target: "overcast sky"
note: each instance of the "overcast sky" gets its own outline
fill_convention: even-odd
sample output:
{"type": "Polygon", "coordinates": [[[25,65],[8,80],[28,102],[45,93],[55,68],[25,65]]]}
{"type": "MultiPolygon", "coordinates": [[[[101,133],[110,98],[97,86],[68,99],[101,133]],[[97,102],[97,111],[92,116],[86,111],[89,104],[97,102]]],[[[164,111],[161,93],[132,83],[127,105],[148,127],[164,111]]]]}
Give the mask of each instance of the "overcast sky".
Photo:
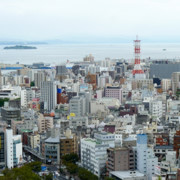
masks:
{"type": "Polygon", "coordinates": [[[37,40],[60,39],[64,40],[75,39],[73,40],[82,39],[90,40],[95,39],[111,39],[126,38],[130,40],[138,34],[142,39],[156,41],[163,41],[180,40],[180,0],[0,0],[0,39],[19,40],[37,40]]]}

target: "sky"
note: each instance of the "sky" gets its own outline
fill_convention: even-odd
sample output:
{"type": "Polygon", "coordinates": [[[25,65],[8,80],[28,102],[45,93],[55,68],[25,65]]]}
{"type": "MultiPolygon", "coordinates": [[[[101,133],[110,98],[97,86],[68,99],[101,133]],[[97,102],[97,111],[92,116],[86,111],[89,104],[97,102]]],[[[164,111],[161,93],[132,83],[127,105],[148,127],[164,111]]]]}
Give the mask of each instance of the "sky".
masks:
{"type": "Polygon", "coordinates": [[[131,41],[138,34],[141,39],[148,42],[180,42],[180,0],[0,0],[0,40],[51,40],[58,39],[64,41],[85,41],[94,42],[98,41],[107,42],[131,41]]]}

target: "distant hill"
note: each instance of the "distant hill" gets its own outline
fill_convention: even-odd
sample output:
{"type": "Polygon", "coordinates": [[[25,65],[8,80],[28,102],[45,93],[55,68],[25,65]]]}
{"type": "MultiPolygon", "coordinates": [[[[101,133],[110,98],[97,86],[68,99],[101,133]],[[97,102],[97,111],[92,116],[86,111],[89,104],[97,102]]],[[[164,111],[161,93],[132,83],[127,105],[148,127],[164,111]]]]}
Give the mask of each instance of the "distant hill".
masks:
{"type": "Polygon", "coordinates": [[[21,49],[19,50],[24,49],[37,49],[37,47],[29,46],[15,45],[17,46],[7,46],[3,48],[7,50],[12,49],[21,49]]]}

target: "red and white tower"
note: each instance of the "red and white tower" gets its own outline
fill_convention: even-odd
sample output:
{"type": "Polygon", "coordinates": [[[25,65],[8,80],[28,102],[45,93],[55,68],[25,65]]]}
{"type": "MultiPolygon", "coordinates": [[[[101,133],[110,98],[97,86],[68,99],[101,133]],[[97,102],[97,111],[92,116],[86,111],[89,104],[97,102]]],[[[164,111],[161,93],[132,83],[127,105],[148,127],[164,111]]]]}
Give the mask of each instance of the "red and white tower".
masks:
{"type": "Polygon", "coordinates": [[[138,36],[136,36],[136,40],[134,40],[134,47],[135,59],[134,70],[132,72],[133,76],[141,78],[145,77],[144,76],[144,72],[141,67],[140,62],[140,40],[138,40],[138,36]]]}

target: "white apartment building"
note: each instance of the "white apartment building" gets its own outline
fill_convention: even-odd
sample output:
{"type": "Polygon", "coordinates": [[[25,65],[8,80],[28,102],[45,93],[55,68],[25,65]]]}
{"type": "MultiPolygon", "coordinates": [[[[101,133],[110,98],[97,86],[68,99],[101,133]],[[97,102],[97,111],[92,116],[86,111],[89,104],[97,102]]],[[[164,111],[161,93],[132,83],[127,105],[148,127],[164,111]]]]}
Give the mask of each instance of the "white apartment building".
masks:
{"type": "Polygon", "coordinates": [[[163,92],[165,92],[170,89],[171,89],[171,79],[162,79],[161,84],[163,92]]]}
{"type": "Polygon", "coordinates": [[[111,75],[110,77],[109,73],[102,73],[104,74],[99,77],[98,78],[98,87],[103,88],[107,85],[105,84],[112,84],[113,81],[112,80],[111,75]]]}
{"type": "Polygon", "coordinates": [[[105,60],[102,60],[101,63],[101,67],[105,67],[110,68],[111,66],[111,62],[110,58],[105,58],[105,60]]]}
{"type": "Polygon", "coordinates": [[[154,100],[152,101],[150,101],[149,106],[149,110],[152,116],[156,118],[162,118],[163,114],[163,106],[162,101],[154,100]]]}
{"type": "Polygon", "coordinates": [[[69,124],[71,128],[75,129],[79,126],[83,128],[87,128],[88,124],[88,117],[86,116],[76,116],[78,117],[74,116],[76,117],[71,116],[70,119],[69,124]]]}
{"type": "Polygon", "coordinates": [[[15,166],[16,166],[22,162],[22,148],[21,135],[17,135],[13,136],[13,130],[9,128],[7,128],[6,131],[6,155],[7,167],[11,169],[12,168],[15,166]]]}
{"type": "Polygon", "coordinates": [[[11,169],[12,168],[14,167],[13,160],[13,150],[12,152],[13,148],[13,133],[12,129],[6,129],[6,149],[7,147],[6,152],[7,159],[6,157],[7,164],[7,167],[11,169]]]}
{"type": "Polygon", "coordinates": [[[97,132],[99,133],[95,133],[94,136],[95,139],[103,144],[108,144],[110,148],[111,146],[113,148],[115,145],[115,134],[113,134],[105,132],[97,132]]]}
{"type": "Polygon", "coordinates": [[[24,90],[21,90],[21,106],[23,107],[27,107],[27,93],[26,89],[22,89],[24,90]]]}
{"type": "Polygon", "coordinates": [[[87,138],[83,138],[85,139],[81,139],[81,163],[82,167],[83,167],[99,177],[100,177],[101,173],[102,173],[102,169],[105,168],[107,157],[107,149],[109,146],[108,144],[104,144],[95,139],[87,138]]]}
{"type": "Polygon", "coordinates": [[[16,85],[18,86],[24,83],[24,76],[20,75],[21,76],[16,75],[14,78],[15,84],[16,85]]]}
{"type": "Polygon", "coordinates": [[[137,168],[139,171],[140,172],[148,176],[148,180],[151,180],[155,173],[155,168],[158,164],[158,158],[156,157],[155,156],[152,149],[147,147],[147,135],[145,134],[138,134],[137,137],[137,168]]]}

